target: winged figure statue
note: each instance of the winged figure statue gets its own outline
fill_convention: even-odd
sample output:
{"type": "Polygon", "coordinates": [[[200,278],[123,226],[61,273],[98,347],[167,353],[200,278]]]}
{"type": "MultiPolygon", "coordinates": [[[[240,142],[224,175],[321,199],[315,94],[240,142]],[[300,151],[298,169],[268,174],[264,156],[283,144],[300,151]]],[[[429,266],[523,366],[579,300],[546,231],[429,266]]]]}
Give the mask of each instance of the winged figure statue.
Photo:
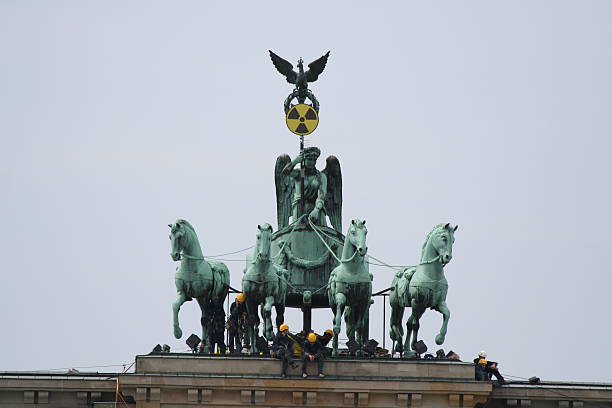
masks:
{"type": "Polygon", "coordinates": [[[319,108],[319,104],[313,93],[308,88],[308,83],[316,81],[325,68],[330,53],[329,51],[324,55],[316,60],[308,64],[308,70],[304,71],[303,61],[300,57],[297,64],[298,71],[296,72],[292,64],[271,51],[268,52],[274,65],[279,72],[286,77],[287,82],[297,85],[294,90],[285,101],[285,113],[291,108],[291,102],[295,97],[300,104],[304,103],[308,97],[311,101],[314,109],[318,112],[319,108]]]}
{"type": "Polygon", "coordinates": [[[322,171],[316,170],[316,162],[321,153],[318,147],[308,147],[304,149],[303,156],[305,164],[304,193],[304,200],[303,213],[300,213],[301,187],[301,170],[295,167],[302,161],[302,153],[292,160],[288,155],[284,154],[277,158],[275,169],[275,176],[277,207],[277,218],[279,230],[289,225],[290,218],[296,220],[303,214],[307,214],[316,225],[327,226],[326,217],[329,217],[332,227],[337,231],[342,232],[342,180],[340,164],[336,156],[329,156],[326,160],[326,168],[322,171]]]}

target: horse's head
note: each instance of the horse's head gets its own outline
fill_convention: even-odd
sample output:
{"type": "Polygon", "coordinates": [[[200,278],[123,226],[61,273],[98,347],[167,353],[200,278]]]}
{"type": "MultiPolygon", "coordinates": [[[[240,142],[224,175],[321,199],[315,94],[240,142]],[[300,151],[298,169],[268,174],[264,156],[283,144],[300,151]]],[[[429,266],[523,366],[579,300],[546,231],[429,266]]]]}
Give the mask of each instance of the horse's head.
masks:
{"type": "Polygon", "coordinates": [[[262,224],[264,225],[258,225],[258,230],[255,249],[256,261],[270,261],[271,245],[271,241],[273,230],[271,225],[267,223],[262,224]]]}
{"type": "Polygon", "coordinates": [[[366,243],[367,228],[365,227],[366,221],[364,220],[362,221],[357,219],[352,221],[347,234],[347,238],[350,243],[355,247],[359,255],[364,256],[366,255],[368,249],[366,243]]]}
{"type": "Polygon", "coordinates": [[[449,223],[437,225],[430,234],[428,241],[439,257],[439,261],[444,265],[450,262],[452,258],[452,249],[455,238],[453,233],[457,230],[458,226],[452,227],[449,223]]]}
{"type": "Polygon", "coordinates": [[[185,225],[181,221],[183,220],[178,220],[173,224],[167,224],[170,228],[170,233],[169,237],[171,241],[171,257],[174,261],[178,261],[181,257],[180,255],[185,245],[185,241],[187,238],[187,233],[185,225]]]}

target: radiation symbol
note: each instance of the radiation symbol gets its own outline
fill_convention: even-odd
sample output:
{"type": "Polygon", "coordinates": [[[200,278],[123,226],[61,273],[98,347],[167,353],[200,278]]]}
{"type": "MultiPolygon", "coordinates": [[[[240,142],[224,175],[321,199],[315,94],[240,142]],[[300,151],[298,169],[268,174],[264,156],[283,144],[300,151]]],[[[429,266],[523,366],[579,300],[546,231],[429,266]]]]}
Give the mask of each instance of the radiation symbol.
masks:
{"type": "Polygon", "coordinates": [[[302,136],[310,134],[316,129],[319,120],[316,111],[310,105],[304,104],[299,104],[294,106],[287,112],[286,119],[287,126],[291,132],[297,135],[302,136]]]}

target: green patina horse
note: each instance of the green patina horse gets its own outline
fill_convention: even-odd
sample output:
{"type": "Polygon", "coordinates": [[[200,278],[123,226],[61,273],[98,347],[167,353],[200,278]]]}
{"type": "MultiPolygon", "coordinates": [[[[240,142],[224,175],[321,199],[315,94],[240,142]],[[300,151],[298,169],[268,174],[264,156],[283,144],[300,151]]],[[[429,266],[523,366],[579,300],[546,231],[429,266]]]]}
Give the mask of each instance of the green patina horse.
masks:
{"type": "Polygon", "coordinates": [[[444,342],[450,315],[450,311],[446,304],[446,298],[448,287],[443,268],[452,258],[452,248],[454,241],[454,233],[458,226],[452,227],[448,223],[438,225],[429,233],[423,246],[420,263],[416,266],[406,267],[397,272],[392,282],[389,300],[392,309],[390,321],[390,337],[396,344],[395,351],[404,352],[409,358],[417,355],[413,351],[418,338],[419,320],[427,308],[433,309],[443,314],[443,322],[439,334],[435,337],[436,344],[440,345],[444,342]],[[403,330],[402,325],[402,320],[405,307],[411,307],[412,313],[406,324],[407,330],[405,344],[402,345],[403,330]]]}
{"type": "Polygon", "coordinates": [[[229,271],[226,265],[220,262],[211,260],[206,261],[203,256],[197,235],[192,225],[185,220],[179,219],[174,224],[170,224],[171,256],[174,261],[181,261],[175,276],[175,283],[177,291],[177,298],[173,305],[173,313],[174,335],[177,339],[182,337],[182,331],[179,325],[178,313],[182,304],[195,298],[200,306],[202,315],[201,319],[202,331],[202,352],[208,352],[208,323],[211,319],[210,312],[215,309],[215,303],[223,304],[229,290],[229,271]]]}
{"type": "Polygon", "coordinates": [[[264,324],[264,335],[267,340],[272,340],[274,336],[271,315],[271,310],[274,305],[276,312],[276,327],[280,326],[284,322],[285,302],[287,290],[287,281],[286,270],[274,262],[271,256],[271,242],[273,230],[268,223],[258,226],[258,231],[254,253],[247,256],[247,264],[242,281],[242,291],[245,295],[245,299],[248,314],[245,338],[245,343],[250,345],[253,352],[258,351],[257,340],[259,333],[258,305],[264,324]]]}
{"type": "Polygon", "coordinates": [[[369,271],[366,255],[367,251],[366,240],[367,230],[365,226],[365,221],[353,220],[346,235],[343,248],[341,263],[331,272],[327,291],[330,306],[334,315],[334,323],[333,327],[334,335],[332,356],[338,356],[338,336],[341,330],[341,322],[343,314],[345,314],[346,332],[350,340],[356,341],[360,350],[367,339],[369,322],[368,315],[372,292],[372,277],[369,271]]]}

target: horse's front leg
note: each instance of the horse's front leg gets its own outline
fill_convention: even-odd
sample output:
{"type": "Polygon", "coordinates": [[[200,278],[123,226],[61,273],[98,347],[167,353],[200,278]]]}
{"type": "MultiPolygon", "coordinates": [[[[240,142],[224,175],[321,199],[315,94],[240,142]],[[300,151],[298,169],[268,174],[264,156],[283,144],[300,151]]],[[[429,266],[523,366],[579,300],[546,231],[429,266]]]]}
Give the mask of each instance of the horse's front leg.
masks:
{"type": "Polygon", "coordinates": [[[412,312],[406,324],[407,328],[406,338],[404,346],[404,353],[409,357],[415,357],[416,353],[413,352],[415,344],[418,340],[418,333],[420,326],[420,319],[425,310],[425,308],[414,300],[413,299],[411,306],[411,310],[412,312]]]}
{"type": "Polygon", "coordinates": [[[274,296],[269,296],[265,298],[265,302],[262,308],[262,317],[264,321],[264,334],[265,338],[269,341],[273,340],[274,336],[272,324],[271,313],[272,308],[274,305],[274,296]]]}
{"type": "Polygon", "coordinates": [[[366,353],[363,350],[363,346],[367,340],[368,332],[367,326],[369,323],[368,310],[368,306],[361,306],[354,308],[355,318],[354,320],[356,336],[356,341],[358,345],[358,349],[356,353],[357,356],[362,356],[366,353]]]}
{"type": "Polygon", "coordinates": [[[173,313],[173,317],[174,335],[176,339],[180,339],[182,336],[182,331],[179,324],[179,318],[178,316],[180,308],[186,300],[186,296],[182,290],[177,290],[177,298],[172,305],[173,313]]]}
{"type": "Polygon", "coordinates": [[[440,345],[444,343],[445,339],[445,336],[447,332],[447,328],[451,313],[447,306],[446,301],[441,301],[435,309],[440,312],[443,316],[443,322],[439,333],[435,339],[436,344],[440,345]]]}
{"type": "Polygon", "coordinates": [[[341,325],[342,317],[346,304],[346,296],[342,293],[335,293],[335,301],[336,309],[334,312],[334,324],[333,329],[334,333],[333,346],[332,356],[338,356],[338,337],[341,330],[341,325]]]}
{"type": "Polygon", "coordinates": [[[207,353],[212,352],[209,348],[208,342],[209,338],[208,333],[208,327],[212,317],[210,312],[211,308],[208,307],[207,303],[205,298],[198,298],[197,300],[201,310],[201,319],[202,335],[200,352],[207,353]]]}
{"type": "Polygon", "coordinates": [[[247,308],[247,324],[246,322],[247,329],[246,331],[247,337],[246,343],[250,346],[251,353],[257,351],[256,343],[258,332],[259,319],[258,314],[258,304],[255,302],[249,301],[247,296],[246,306],[247,308]]]}

